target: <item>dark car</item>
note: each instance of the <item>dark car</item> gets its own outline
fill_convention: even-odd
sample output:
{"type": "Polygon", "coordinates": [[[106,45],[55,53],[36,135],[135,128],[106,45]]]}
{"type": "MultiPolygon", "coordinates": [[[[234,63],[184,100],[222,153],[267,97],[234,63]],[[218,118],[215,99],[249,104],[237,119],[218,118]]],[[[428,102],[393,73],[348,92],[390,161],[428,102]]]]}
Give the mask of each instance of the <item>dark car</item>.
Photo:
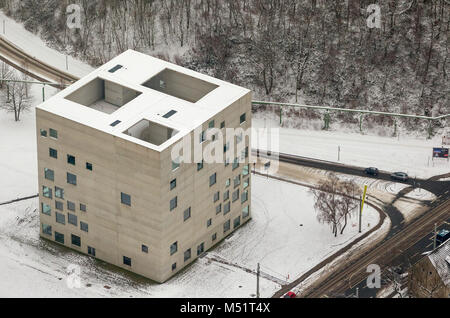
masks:
{"type": "Polygon", "coordinates": [[[407,174],[402,172],[396,172],[392,174],[391,175],[391,179],[401,181],[408,181],[408,177],[409,178],[407,174]]]}
{"type": "Polygon", "coordinates": [[[296,296],[296,294],[290,291],[291,292],[289,292],[282,297],[284,298],[295,298],[296,296]]]}
{"type": "Polygon", "coordinates": [[[438,246],[443,243],[449,239],[450,239],[450,231],[445,229],[442,229],[436,236],[436,241],[438,246]]]}
{"type": "Polygon", "coordinates": [[[370,168],[367,168],[364,170],[366,174],[376,176],[378,176],[379,172],[377,168],[373,167],[368,167],[370,168]]]}

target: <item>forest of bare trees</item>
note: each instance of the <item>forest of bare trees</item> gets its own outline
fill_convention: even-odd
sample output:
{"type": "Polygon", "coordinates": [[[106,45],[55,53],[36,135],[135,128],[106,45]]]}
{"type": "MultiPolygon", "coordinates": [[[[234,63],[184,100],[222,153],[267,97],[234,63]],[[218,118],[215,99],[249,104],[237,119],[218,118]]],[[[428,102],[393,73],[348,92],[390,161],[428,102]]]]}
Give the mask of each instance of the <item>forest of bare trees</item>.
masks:
{"type": "MultiPolygon", "coordinates": [[[[333,0],[132,0],[125,1],[113,0],[4,0],[0,2],[5,13],[24,23],[26,28],[40,35],[52,46],[76,56],[94,65],[100,65],[127,49],[138,50],[252,89],[257,99],[327,105],[333,106],[436,116],[450,112],[449,50],[450,22],[450,0],[333,0]],[[74,3],[81,7],[81,29],[67,28],[66,6],[74,3]],[[368,26],[368,6],[376,3],[381,7],[380,28],[368,26]]],[[[378,116],[371,118],[372,122],[381,125],[392,125],[392,118],[378,116]]],[[[289,116],[314,116],[306,111],[290,111],[289,116]]],[[[355,121],[351,114],[338,114],[340,120],[347,122],[355,121]]],[[[416,129],[419,122],[409,120],[403,122],[404,126],[416,129]]],[[[442,126],[447,124],[443,121],[434,125],[442,126]]]]}

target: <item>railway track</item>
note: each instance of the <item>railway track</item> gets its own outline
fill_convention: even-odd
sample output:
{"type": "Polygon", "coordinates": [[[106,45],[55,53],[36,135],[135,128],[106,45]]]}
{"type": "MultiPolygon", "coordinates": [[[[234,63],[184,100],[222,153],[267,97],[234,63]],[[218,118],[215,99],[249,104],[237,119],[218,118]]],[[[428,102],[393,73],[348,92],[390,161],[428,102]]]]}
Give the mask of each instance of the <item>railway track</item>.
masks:
{"type": "Polygon", "coordinates": [[[354,286],[365,279],[368,275],[366,272],[367,266],[371,264],[378,264],[382,270],[392,261],[404,251],[412,246],[419,240],[433,229],[435,223],[439,223],[450,216],[450,199],[447,200],[430,210],[390,238],[384,241],[350,264],[343,269],[332,274],[316,286],[305,290],[299,297],[317,298],[326,296],[332,294],[339,294],[354,286]]]}
{"type": "Polygon", "coordinates": [[[59,88],[64,88],[68,85],[73,83],[79,79],[78,77],[58,69],[46,63],[41,61],[25,52],[21,49],[12,43],[0,36],[0,59],[15,68],[33,78],[40,81],[45,82],[50,80],[56,83],[52,86],[59,88]]]}

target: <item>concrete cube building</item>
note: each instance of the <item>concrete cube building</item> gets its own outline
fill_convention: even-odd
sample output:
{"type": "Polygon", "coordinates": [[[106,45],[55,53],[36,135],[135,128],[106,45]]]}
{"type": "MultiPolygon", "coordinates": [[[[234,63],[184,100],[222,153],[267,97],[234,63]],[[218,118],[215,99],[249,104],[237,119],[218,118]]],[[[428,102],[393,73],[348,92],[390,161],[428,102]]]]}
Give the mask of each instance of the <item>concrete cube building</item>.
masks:
{"type": "Polygon", "coordinates": [[[41,237],[58,243],[159,282],[164,282],[250,219],[250,171],[249,158],[251,115],[251,92],[246,89],[134,51],[130,50],[125,52],[36,107],[36,111],[41,237]],[[212,162],[201,158],[196,160],[192,154],[204,151],[209,147],[215,149],[212,153],[223,159],[212,162]],[[230,128],[241,128],[241,133],[229,133],[230,128]]]}

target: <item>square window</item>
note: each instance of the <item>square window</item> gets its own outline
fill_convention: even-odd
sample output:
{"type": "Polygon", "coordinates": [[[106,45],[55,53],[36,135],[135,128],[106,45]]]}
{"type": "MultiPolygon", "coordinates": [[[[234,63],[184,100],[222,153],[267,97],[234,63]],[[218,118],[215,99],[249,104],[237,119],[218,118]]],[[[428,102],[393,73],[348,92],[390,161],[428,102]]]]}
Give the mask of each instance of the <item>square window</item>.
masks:
{"type": "Polygon", "coordinates": [[[58,137],[58,132],[55,130],[51,128],[50,127],[49,132],[50,137],[57,139],[58,137]]]}
{"type": "Polygon", "coordinates": [[[225,204],[224,205],[224,215],[225,215],[230,212],[230,203],[229,201],[225,204]]]}
{"type": "Polygon", "coordinates": [[[230,230],[230,220],[229,220],[225,222],[223,226],[223,229],[224,233],[225,233],[230,230]]]}
{"type": "Polygon", "coordinates": [[[64,234],[59,233],[55,231],[55,241],[59,243],[64,244],[64,234]]]}
{"type": "Polygon", "coordinates": [[[197,163],[197,171],[201,170],[203,168],[204,164],[203,159],[202,161],[203,162],[197,163]]]}
{"type": "Polygon", "coordinates": [[[220,129],[225,128],[225,121],[222,121],[220,125],[220,129]]]}
{"type": "Polygon", "coordinates": [[[228,189],[225,193],[224,191],[223,200],[224,201],[225,201],[229,199],[229,191],[228,189]]]}
{"type": "Polygon", "coordinates": [[[172,266],[172,271],[175,271],[176,269],[176,263],[173,263],[172,266]]]}
{"type": "Polygon", "coordinates": [[[240,118],[240,124],[244,123],[246,120],[246,113],[245,113],[241,115],[240,118]]]}
{"type": "Polygon", "coordinates": [[[148,253],[148,246],[142,244],[141,249],[143,253],[148,253]]]}
{"type": "Polygon", "coordinates": [[[60,188],[56,186],[55,187],[55,197],[57,198],[64,199],[64,189],[60,188]]]}
{"type": "Polygon", "coordinates": [[[216,185],[216,179],[217,175],[215,172],[214,174],[210,176],[209,181],[209,185],[210,187],[214,185],[215,183],[216,185]]]}
{"type": "Polygon", "coordinates": [[[170,255],[172,255],[176,253],[177,251],[177,242],[174,242],[170,247],[170,255]]]}
{"type": "Polygon", "coordinates": [[[47,137],[47,130],[44,129],[40,129],[40,135],[43,137],[47,137]]]}
{"type": "Polygon", "coordinates": [[[216,205],[216,214],[217,214],[221,213],[222,207],[222,206],[220,203],[217,207],[216,205]]]}
{"type": "Polygon", "coordinates": [[[58,212],[54,213],[56,214],[56,222],[61,224],[65,225],[65,215],[58,212]]]}
{"type": "Polygon", "coordinates": [[[92,171],[93,169],[93,165],[91,163],[87,162],[86,163],[86,169],[92,171]]]}
{"type": "Polygon", "coordinates": [[[123,264],[129,266],[131,266],[131,258],[124,256],[123,257],[123,264]]]}
{"type": "Polygon", "coordinates": [[[189,249],[185,251],[184,254],[184,260],[185,262],[191,258],[191,249],[189,249]]]}
{"type": "Polygon", "coordinates": [[[87,208],[85,204],[81,204],[80,202],[80,211],[86,212],[87,210],[87,208]]]}
{"type": "Polygon", "coordinates": [[[212,236],[212,241],[215,241],[217,238],[217,233],[214,233],[212,236]]]}
{"type": "Polygon", "coordinates": [[[237,189],[237,190],[233,192],[232,197],[232,202],[234,202],[238,200],[239,198],[239,189],[237,189]]]}
{"type": "Polygon", "coordinates": [[[121,203],[128,206],[131,206],[131,196],[125,193],[121,192],[121,203]]]}
{"type": "Polygon", "coordinates": [[[50,169],[46,168],[44,168],[44,173],[45,179],[49,180],[54,181],[54,171],[50,169]]]}
{"type": "Polygon", "coordinates": [[[51,215],[51,209],[50,205],[44,204],[46,203],[41,203],[41,207],[42,213],[47,215],[51,215]]]}
{"type": "Polygon", "coordinates": [[[80,229],[85,232],[89,232],[88,229],[88,224],[84,222],[80,221],[80,229]]]}
{"type": "Polygon", "coordinates": [[[191,207],[189,207],[189,208],[185,210],[183,214],[184,216],[184,221],[188,220],[191,216],[191,207]]]}
{"type": "Polygon", "coordinates": [[[215,202],[219,201],[220,197],[220,192],[216,192],[214,195],[213,199],[214,201],[215,202]]]}
{"type": "Polygon", "coordinates": [[[95,257],[96,256],[96,252],[95,248],[88,246],[88,254],[95,257]]]}
{"type": "Polygon", "coordinates": [[[242,215],[243,219],[247,218],[249,215],[249,206],[247,206],[243,208],[242,211],[242,215]]]}
{"type": "Polygon", "coordinates": [[[51,236],[52,234],[52,227],[51,225],[43,224],[42,225],[42,231],[43,233],[51,236]]]}
{"type": "Polygon", "coordinates": [[[76,215],[68,213],[68,223],[73,225],[78,226],[77,217],[76,215]]]}
{"type": "Polygon", "coordinates": [[[202,244],[198,245],[197,250],[197,256],[200,256],[204,251],[204,243],[200,243],[202,244]]]}
{"type": "Polygon", "coordinates": [[[43,196],[47,198],[52,199],[52,189],[49,188],[45,186],[43,186],[43,196]]]}
{"type": "Polygon", "coordinates": [[[235,218],[233,223],[234,227],[235,228],[236,228],[240,226],[240,215],[239,217],[235,218]]]}
{"type": "Polygon", "coordinates": [[[74,185],[77,185],[77,176],[73,174],[69,173],[67,173],[67,183],[74,185]]]}
{"type": "Polygon", "coordinates": [[[64,210],[63,205],[63,203],[59,201],[55,201],[55,208],[58,210],[62,211],[64,210]]]}
{"type": "Polygon", "coordinates": [[[170,200],[170,211],[174,210],[177,206],[177,197],[176,197],[170,200]]]}
{"type": "Polygon", "coordinates": [[[67,155],[67,162],[70,164],[75,165],[75,156],[69,155],[67,155]]]}
{"type": "Polygon", "coordinates": [[[71,211],[75,211],[75,203],[68,201],[67,202],[67,209],[71,211]]]}
{"type": "Polygon", "coordinates": [[[57,159],[57,150],[53,149],[54,148],[49,148],[49,156],[53,158],[57,159]]]}
{"type": "Polygon", "coordinates": [[[81,239],[80,237],[73,234],[71,236],[71,241],[72,245],[74,245],[80,247],[81,247],[81,239]]]}
{"type": "Polygon", "coordinates": [[[208,127],[208,128],[212,129],[210,128],[214,128],[215,124],[215,121],[213,120],[209,122],[208,127]]]}
{"type": "Polygon", "coordinates": [[[173,190],[176,186],[176,179],[172,179],[174,180],[170,181],[170,190],[173,190]]]}
{"type": "Polygon", "coordinates": [[[210,227],[212,224],[212,219],[208,219],[207,222],[207,227],[210,227]]]}

